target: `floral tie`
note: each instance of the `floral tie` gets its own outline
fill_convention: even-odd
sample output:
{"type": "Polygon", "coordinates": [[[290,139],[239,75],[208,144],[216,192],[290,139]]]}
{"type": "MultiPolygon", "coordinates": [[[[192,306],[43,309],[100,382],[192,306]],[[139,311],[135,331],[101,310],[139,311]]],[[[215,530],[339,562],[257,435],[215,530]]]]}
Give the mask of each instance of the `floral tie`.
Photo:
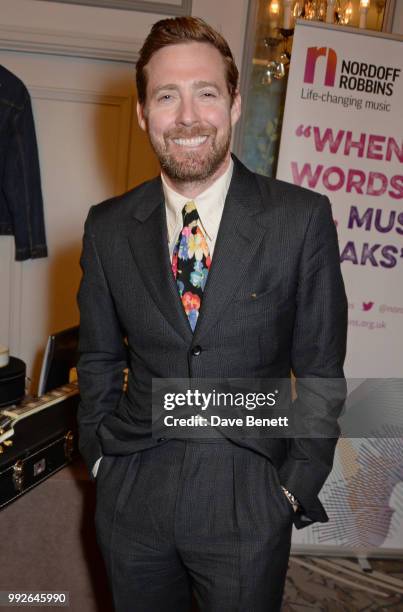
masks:
{"type": "Polygon", "coordinates": [[[194,331],[201,307],[202,298],[211,262],[208,246],[205,237],[197,223],[199,218],[195,203],[191,201],[186,203],[182,210],[183,226],[173,252],[172,269],[176,281],[183,306],[193,332],[194,331]]]}

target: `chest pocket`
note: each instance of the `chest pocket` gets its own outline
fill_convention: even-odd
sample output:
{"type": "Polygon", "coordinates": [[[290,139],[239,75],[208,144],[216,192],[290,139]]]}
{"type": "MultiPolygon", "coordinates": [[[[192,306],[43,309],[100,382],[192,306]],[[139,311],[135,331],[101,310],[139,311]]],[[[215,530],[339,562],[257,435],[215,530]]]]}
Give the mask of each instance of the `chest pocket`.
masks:
{"type": "Polygon", "coordinates": [[[262,292],[252,291],[245,292],[241,295],[239,294],[232,300],[227,312],[228,318],[233,319],[242,319],[251,316],[255,316],[263,312],[273,312],[273,314],[278,310],[279,306],[283,300],[280,291],[278,287],[272,287],[262,292]]]}

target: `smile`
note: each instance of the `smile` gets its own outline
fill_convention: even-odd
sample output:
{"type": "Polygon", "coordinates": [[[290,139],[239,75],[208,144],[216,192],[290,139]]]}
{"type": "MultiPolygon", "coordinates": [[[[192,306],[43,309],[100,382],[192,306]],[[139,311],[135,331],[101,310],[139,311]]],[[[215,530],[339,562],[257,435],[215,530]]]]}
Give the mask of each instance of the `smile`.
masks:
{"type": "Polygon", "coordinates": [[[176,144],[180,146],[196,147],[206,142],[208,136],[199,136],[201,137],[187,138],[188,139],[182,138],[174,138],[173,141],[176,144]]]}

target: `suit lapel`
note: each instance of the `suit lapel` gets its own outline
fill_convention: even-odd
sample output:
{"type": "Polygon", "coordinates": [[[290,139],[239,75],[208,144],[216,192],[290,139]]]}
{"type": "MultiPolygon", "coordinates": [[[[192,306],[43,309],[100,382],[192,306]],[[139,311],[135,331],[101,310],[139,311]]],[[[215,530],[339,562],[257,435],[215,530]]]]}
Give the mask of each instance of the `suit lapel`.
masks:
{"type": "Polygon", "coordinates": [[[162,314],[175,330],[187,343],[191,342],[193,335],[181,302],[175,280],[172,272],[168,247],[167,228],[164,199],[161,180],[157,178],[144,186],[143,190],[138,194],[130,223],[128,238],[133,256],[136,262],[144,283],[162,314]]]}
{"type": "Polygon", "coordinates": [[[175,280],[172,272],[168,248],[167,227],[164,197],[160,177],[146,184],[136,195],[128,235],[131,251],[136,262],[144,283],[162,314],[175,330],[189,344],[196,344],[216,322],[231,299],[252,260],[267,229],[262,214],[264,210],[259,190],[254,175],[234,157],[234,169],[232,179],[225,203],[214,252],[204,293],[201,312],[193,335],[181,302],[175,280]]]}
{"type": "Polygon", "coordinates": [[[205,288],[201,310],[194,334],[193,342],[198,343],[205,334],[215,323],[220,316],[231,299],[252,260],[267,229],[263,224],[261,215],[263,208],[261,197],[254,175],[233,156],[234,162],[234,171],[224,208],[210,269],[205,288]]]}

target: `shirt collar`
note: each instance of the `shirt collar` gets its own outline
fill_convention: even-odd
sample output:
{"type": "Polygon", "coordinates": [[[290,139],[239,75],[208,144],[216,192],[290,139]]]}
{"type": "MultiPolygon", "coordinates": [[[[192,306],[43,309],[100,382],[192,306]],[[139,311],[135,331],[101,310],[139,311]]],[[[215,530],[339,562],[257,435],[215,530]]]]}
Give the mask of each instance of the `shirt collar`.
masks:
{"type": "MultiPolygon", "coordinates": [[[[232,176],[234,164],[231,157],[228,167],[222,176],[221,176],[203,192],[193,199],[196,205],[202,227],[210,240],[214,239],[218,231],[219,223],[221,219],[222,212],[232,176]]],[[[182,228],[182,209],[186,202],[190,201],[190,198],[183,196],[171,188],[166,182],[162,173],[161,175],[166,207],[168,231],[170,236],[178,228],[182,228]]]]}

